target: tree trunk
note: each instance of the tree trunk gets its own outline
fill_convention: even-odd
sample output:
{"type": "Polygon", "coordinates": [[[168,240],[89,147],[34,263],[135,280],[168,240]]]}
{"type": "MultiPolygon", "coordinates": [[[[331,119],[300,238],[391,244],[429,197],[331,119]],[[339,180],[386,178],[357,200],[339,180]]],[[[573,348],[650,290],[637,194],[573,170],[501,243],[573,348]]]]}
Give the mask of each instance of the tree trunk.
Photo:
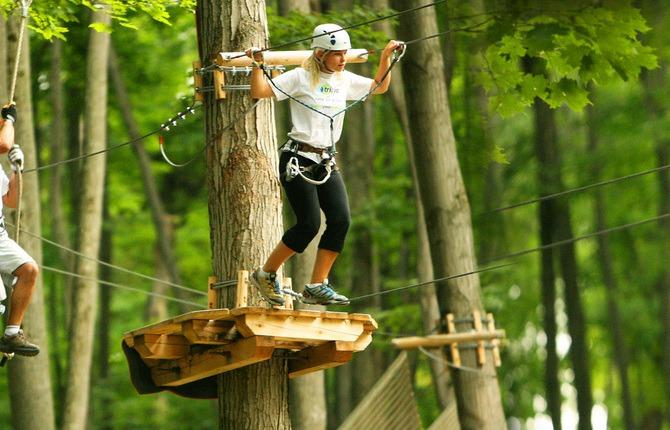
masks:
{"type": "MultiPolygon", "coordinates": [[[[101,430],[111,430],[113,425],[112,394],[107,388],[110,383],[110,337],[112,290],[111,286],[105,285],[100,292],[100,313],[97,332],[98,376],[94,382],[98,389],[93,407],[99,408],[100,426],[101,430]]],[[[111,261],[113,253],[113,234],[110,223],[109,206],[109,194],[105,189],[104,202],[104,215],[101,242],[100,259],[107,262],[111,261]]],[[[110,267],[103,265],[100,269],[100,279],[107,282],[112,282],[112,272],[110,267]]]]}
{"type": "MultiPolygon", "coordinates": [[[[421,199],[423,203],[433,265],[437,278],[473,271],[477,266],[474,249],[469,205],[458,162],[450,114],[441,53],[438,39],[430,39],[409,47],[402,64],[405,95],[412,95],[407,100],[409,117],[414,120],[411,125],[413,148],[417,169],[421,199]]],[[[456,371],[454,376],[460,423],[463,429],[504,429],[505,422],[498,383],[490,355],[481,372],[466,372],[456,371]]],[[[450,311],[458,319],[472,316],[473,310],[482,311],[481,294],[478,276],[473,275],[438,284],[438,299],[442,318],[450,311]]],[[[431,8],[401,16],[399,28],[403,33],[399,36],[406,41],[438,33],[435,12],[431,8]]],[[[477,367],[475,352],[466,350],[462,354],[463,366],[477,367]]],[[[423,4],[418,0],[401,3],[406,7],[414,7],[423,4]]],[[[459,332],[469,329],[466,325],[458,325],[459,332]]]]}
{"type": "MultiPolygon", "coordinates": [[[[670,426],[670,269],[666,268],[661,275],[658,284],[658,295],[660,303],[660,312],[659,316],[662,326],[662,359],[663,385],[665,389],[665,405],[663,419],[670,426]]],[[[668,112],[667,101],[663,96],[667,83],[667,66],[664,61],[660,61],[660,67],[655,70],[644,72],[642,81],[644,86],[645,96],[645,105],[650,118],[658,122],[667,117],[668,112]]],[[[651,1],[642,1],[642,6],[651,28],[663,28],[668,16],[667,7],[659,2],[651,1]]],[[[657,173],[659,192],[658,211],[659,215],[670,213],[670,173],[665,170],[657,173]]],[[[655,137],[655,149],[658,166],[667,165],[670,161],[670,139],[661,131],[655,137]]],[[[670,257],[670,221],[664,219],[659,222],[659,227],[661,231],[662,251],[660,258],[667,262],[670,257]]],[[[661,38],[658,42],[659,47],[664,47],[665,41],[661,38]]],[[[667,61],[667,57],[662,59],[667,61]]]]}
{"type": "MultiPolygon", "coordinates": [[[[281,200],[277,168],[278,164],[272,103],[266,99],[247,115],[241,116],[253,104],[248,94],[231,92],[225,100],[218,102],[209,94],[205,101],[205,139],[210,145],[207,150],[207,178],[209,194],[210,231],[214,274],[218,279],[234,279],[239,269],[252,269],[262,262],[280,239],[282,231],[281,200]],[[227,123],[234,123],[233,128],[222,134],[219,130],[227,123]]],[[[219,375],[219,428],[274,429],[291,429],[288,407],[287,362],[274,358],[267,361],[219,375]]],[[[240,51],[250,46],[267,46],[267,22],[264,0],[234,0],[227,2],[211,0],[198,0],[197,9],[204,64],[220,51],[240,51]]],[[[233,304],[233,291],[224,295],[221,305],[229,307],[233,304]]],[[[260,300],[258,292],[251,288],[249,302],[258,304],[260,300]]],[[[241,83],[243,77],[228,79],[232,83],[241,83]]]]}
{"type": "MultiPolygon", "coordinates": [[[[565,287],[565,301],[568,318],[568,330],[572,341],[570,351],[575,377],[574,384],[577,391],[577,404],[580,430],[591,428],[591,412],[593,405],[590,380],[590,372],[586,339],[585,324],[577,280],[577,270],[574,243],[559,247],[558,253],[565,287]]],[[[541,194],[546,194],[563,188],[560,172],[560,161],[555,121],[553,112],[546,103],[538,99],[534,102],[536,138],[535,136],[535,149],[539,164],[538,170],[540,174],[541,194]]],[[[561,241],[572,237],[569,207],[558,199],[541,205],[540,221],[542,226],[541,240],[561,241]],[[549,231],[544,230],[545,225],[549,231]]],[[[552,263],[548,255],[543,254],[543,287],[551,288],[548,283],[553,282],[545,272],[552,263]]],[[[543,298],[546,312],[553,312],[553,291],[544,291],[543,298]]],[[[553,332],[553,316],[548,313],[545,317],[545,322],[553,332]]],[[[556,407],[555,392],[548,391],[548,397],[552,402],[552,408],[556,407]]],[[[554,391],[556,387],[547,387],[554,391]]],[[[553,376],[547,374],[548,379],[553,376]]],[[[552,410],[552,414],[557,412],[552,410]]]]}
{"type": "MultiPolygon", "coordinates": [[[[113,45],[110,49],[109,69],[110,75],[115,91],[121,113],[130,138],[135,141],[132,146],[135,152],[140,169],[144,190],[147,197],[152,216],[160,257],[164,262],[164,266],[167,270],[170,282],[178,285],[182,284],[177,265],[177,260],[174,254],[169,234],[171,229],[157,185],[151,169],[151,162],[150,158],[141,142],[137,141],[141,135],[139,129],[132,112],[132,105],[127,93],[125,84],[122,77],[117,57],[113,45]]],[[[174,288],[174,295],[181,299],[186,299],[183,290],[174,288]]],[[[178,303],[181,313],[186,313],[189,309],[185,303],[178,303]]]]}
{"type": "MultiPolygon", "coordinates": [[[[23,325],[28,335],[41,347],[41,354],[32,358],[17,357],[8,364],[8,375],[13,426],[17,429],[55,429],[55,422],[50,373],[49,346],[45,321],[45,309],[43,284],[41,275],[37,281],[37,286],[30,305],[23,321],[23,325]]],[[[26,165],[28,169],[36,167],[38,159],[35,144],[31,85],[30,44],[29,32],[27,28],[24,36],[15,98],[20,115],[16,127],[16,142],[20,144],[25,154],[26,165]]],[[[22,227],[39,237],[41,233],[41,213],[38,175],[34,173],[23,176],[22,227]]],[[[42,261],[42,251],[40,239],[24,234],[20,236],[20,244],[33,258],[40,265],[42,261]]],[[[11,22],[9,40],[13,42],[8,45],[9,60],[8,64],[14,64],[17,47],[18,24],[11,22]]]]}
{"type": "MultiPolygon", "coordinates": [[[[72,327],[70,341],[68,378],[63,417],[63,430],[78,430],[86,427],[87,417],[89,407],[90,373],[93,351],[93,342],[98,296],[98,284],[94,281],[80,279],[75,282],[72,327]]],[[[106,126],[109,44],[109,33],[91,30],[87,58],[85,126],[86,152],[90,153],[103,150],[106,146],[106,126]]],[[[85,159],[82,179],[83,193],[80,210],[80,241],[79,252],[86,256],[95,258],[99,255],[106,162],[106,153],[85,159]]],[[[98,263],[80,257],[77,261],[77,273],[88,278],[98,279],[98,263]]],[[[109,25],[111,21],[105,9],[92,13],[92,22],[100,22],[109,25]]]]}
{"type": "MultiPolygon", "coordinates": [[[[634,412],[628,375],[629,354],[627,345],[624,341],[625,337],[620,315],[618,301],[618,282],[614,272],[612,254],[608,235],[598,235],[598,259],[602,274],[604,285],[606,289],[608,319],[613,343],[612,352],[619,376],[621,385],[621,403],[623,411],[623,420],[626,429],[635,430],[634,412]]],[[[595,124],[595,115],[593,106],[587,106],[586,112],[589,147],[593,160],[597,160],[597,152],[599,144],[599,140],[595,124]]],[[[602,189],[595,189],[595,231],[602,231],[608,227],[605,219],[606,209],[602,189]]],[[[592,182],[601,181],[600,174],[600,163],[593,163],[592,182]]]]}
{"type": "MultiPolygon", "coordinates": [[[[50,128],[49,146],[51,155],[50,162],[54,163],[65,159],[66,140],[65,135],[65,110],[61,70],[62,44],[61,40],[53,40],[51,48],[51,59],[49,85],[51,91],[52,121],[50,128]]],[[[51,340],[58,344],[62,343],[70,321],[69,317],[71,305],[70,301],[73,281],[73,277],[64,277],[61,284],[54,284],[49,291],[50,325],[51,340]]],[[[67,233],[67,223],[64,211],[66,206],[63,196],[63,178],[64,170],[62,165],[55,165],[50,169],[49,188],[49,205],[54,241],[68,248],[72,248],[70,239],[67,233]]],[[[62,398],[64,387],[63,379],[64,367],[60,354],[53,352],[52,357],[55,368],[57,398],[62,398]]],[[[72,272],[74,267],[74,255],[64,250],[59,250],[60,261],[65,270],[72,272]]]]}

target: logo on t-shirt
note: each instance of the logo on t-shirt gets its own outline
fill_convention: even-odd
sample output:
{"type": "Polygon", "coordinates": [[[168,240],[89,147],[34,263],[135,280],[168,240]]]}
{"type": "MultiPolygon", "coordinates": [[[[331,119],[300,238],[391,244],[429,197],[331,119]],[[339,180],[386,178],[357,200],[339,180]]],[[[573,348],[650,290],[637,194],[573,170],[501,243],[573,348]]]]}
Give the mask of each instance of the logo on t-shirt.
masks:
{"type": "Polygon", "coordinates": [[[340,90],[339,88],[335,88],[333,87],[328,83],[324,83],[319,86],[318,91],[319,93],[326,94],[338,94],[340,90]]]}

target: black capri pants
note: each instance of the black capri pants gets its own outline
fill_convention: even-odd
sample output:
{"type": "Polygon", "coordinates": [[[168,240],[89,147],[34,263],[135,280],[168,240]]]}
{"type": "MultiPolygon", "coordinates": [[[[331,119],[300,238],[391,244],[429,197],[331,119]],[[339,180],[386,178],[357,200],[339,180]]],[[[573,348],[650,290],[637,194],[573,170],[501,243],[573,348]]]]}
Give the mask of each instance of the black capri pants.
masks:
{"type": "Polygon", "coordinates": [[[316,164],[314,161],[293,152],[283,151],[280,157],[279,169],[281,182],[289,202],[296,216],[296,224],[286,231],[282,238],[283,243],[297,253],[302,253],[319,231],[321,220],[321,209],[324,213],[326,218],[326,228],[317,247],[340,253],[343,248],[345,238],[351,222],[348,199],[345,186],[339,171],[333,170],[330,177],[323,185],[316,185],[308,183],[299,176],[287,182],[284,174],[289,160],[293,156],[297,157],[301,166],[306,167],[316,164]]]}

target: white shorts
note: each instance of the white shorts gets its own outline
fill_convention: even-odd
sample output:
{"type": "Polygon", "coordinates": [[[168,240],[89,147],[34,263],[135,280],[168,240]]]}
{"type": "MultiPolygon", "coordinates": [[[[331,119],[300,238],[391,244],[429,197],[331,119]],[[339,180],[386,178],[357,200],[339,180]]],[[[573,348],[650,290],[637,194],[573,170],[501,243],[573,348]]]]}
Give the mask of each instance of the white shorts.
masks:
{"type": "MultiPolygon", "coordinates": [[[[0,273],[7,275],[12,275],[14,271],[24,264],[30,262],[34,262],[32,257],[3,231],[0,234],[0,273]]],[[[1,277],[0,279],[0,300],[4,300],[6,297],[6,292],[1,277]]]]}

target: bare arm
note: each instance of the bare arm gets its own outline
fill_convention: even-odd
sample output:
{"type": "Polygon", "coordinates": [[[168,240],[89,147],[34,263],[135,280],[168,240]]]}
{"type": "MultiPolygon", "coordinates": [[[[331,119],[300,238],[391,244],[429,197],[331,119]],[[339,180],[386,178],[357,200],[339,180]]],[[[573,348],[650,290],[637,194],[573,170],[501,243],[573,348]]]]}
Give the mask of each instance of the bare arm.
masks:
{"type": "MultiPolygon", "coordinates": [[[[254,67],[251,76],[251,97],[255,99],[275,97],[275,95],[270,85],[267,81],[263,72],[259,67],[254,67]]],[[[256,64],[263,64],[263,59],[262,52],[255,52],[256,48],[250,48],[246,50],[246,55],[253,59],[256,64]]]]}
{"type": "Polygon", "coordinates": [[[10,208],[16,208],[18,204],[18,176],[13,172],[9,180],[8,192],[3,196],[2,195],[2,200],[4,205],[10,208]]]}
{"type": "Polygon", "coordinates": [[[391,72],[387,72],[391,65],[391,59],[393,52],[403,46],[402,42],[391,40],[387,44],[381,53],[379,67],[377,73],[371,86],[374,90],[371,94],[384,94],[388,89],[391,82],[391,72]],[[378,83],[382,83],[375,89],[378,83]]]}
{"type": "Polygon", "coordinates": [[[14,136],[15,132],[14,129],[13,122],[9,120],[2,120],[2,124],[0,124],[0,154],[4,154],[8,152],[12,147],[14,143],[14,136]]]}

